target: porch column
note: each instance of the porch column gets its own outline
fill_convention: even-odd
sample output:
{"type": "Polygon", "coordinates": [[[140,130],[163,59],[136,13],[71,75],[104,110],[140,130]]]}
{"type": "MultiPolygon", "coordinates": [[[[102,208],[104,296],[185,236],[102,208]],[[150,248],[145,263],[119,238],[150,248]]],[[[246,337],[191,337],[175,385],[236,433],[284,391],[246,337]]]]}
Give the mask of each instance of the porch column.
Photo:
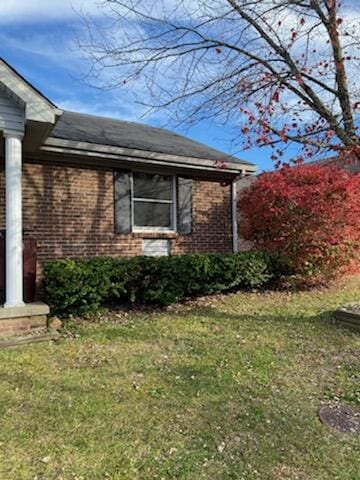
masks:
{"type": "Polygon", "coordinates": [[[238,227],[237,198],[237,184],[238,178],[236,178],[232,183],[231,187],[232,207],[232,241],[233,253],[237,253],[238,251],[238,227]]]}
{"type": "Polygon", "coordinates": [[[17,133],[10,133],[4,132],[5,142],[5,164],[6,186],[6,298],[5,307],[23,306],[23,250],[22,227],[22,135],[17,133]]]}

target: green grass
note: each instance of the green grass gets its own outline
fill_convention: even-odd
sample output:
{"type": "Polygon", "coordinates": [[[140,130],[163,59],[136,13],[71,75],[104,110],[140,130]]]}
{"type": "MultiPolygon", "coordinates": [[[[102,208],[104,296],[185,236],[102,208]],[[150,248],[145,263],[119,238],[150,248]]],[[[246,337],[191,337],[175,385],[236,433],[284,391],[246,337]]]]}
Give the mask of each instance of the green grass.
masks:
{"type": "Polygon", "coordinates": [[[116,479],[144,480],[169,479],[354,480],[360,477],[360,438],[339,434],[320,424],[316,413],[320,402],[336,399],[359,406],[360,363],[359,354],[360,336],[333,323],[331,312],[342,304],[359,299],[360,278],[351,278],[327,290],[297,293],[242,293],[207,298],[162,312],[121,314],[97,323],[79,322],[68,327],[69,335],[54,344],[39,344],[0,352],[0,479],[39,479],[77,480],[116,479]]]}

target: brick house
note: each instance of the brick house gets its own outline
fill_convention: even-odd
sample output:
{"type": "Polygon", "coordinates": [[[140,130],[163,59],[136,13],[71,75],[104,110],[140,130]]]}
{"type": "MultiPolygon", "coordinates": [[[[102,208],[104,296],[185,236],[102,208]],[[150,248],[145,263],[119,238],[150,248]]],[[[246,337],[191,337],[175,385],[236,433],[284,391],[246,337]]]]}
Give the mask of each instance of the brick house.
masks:
{"type": "Polygon", "coordinates": [[[165,130],[144,125],[60,110],[6,63],[0,59],[0,132],[3,138],[0,180],[0,229],[6,230],[6,302],[0,313],[4,318],[14,310],[23,308],[23,237],[29,236],[37,240],[39,274],[47,261],[59,258],[103,255],[122,256],[173,254],[192,252],[231,252],[237,250],[236,205],[236,179],[255,172],[255,166],[184,137],[165,130]]]}

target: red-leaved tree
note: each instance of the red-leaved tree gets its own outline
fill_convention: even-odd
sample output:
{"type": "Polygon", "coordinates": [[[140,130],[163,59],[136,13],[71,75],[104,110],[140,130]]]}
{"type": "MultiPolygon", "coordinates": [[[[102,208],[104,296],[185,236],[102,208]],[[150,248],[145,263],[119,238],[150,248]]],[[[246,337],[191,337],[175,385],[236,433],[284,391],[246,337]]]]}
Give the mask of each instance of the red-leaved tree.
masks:
{"type": "Polygon", "coordinates": [[[312,284],[321,283],[335,277],[354,261],[358,263],[360,242],[360,174],[352,175],[344,170],[329,166],[309,165],[302,165],[292,168],[286,166],[277,171],[260,175],[240,196],[238,205],[241,217],[240,233],[246,240],[250,240],[255,248],[278,254],[285,273],[293,275],[299,281],[312,284]]]}

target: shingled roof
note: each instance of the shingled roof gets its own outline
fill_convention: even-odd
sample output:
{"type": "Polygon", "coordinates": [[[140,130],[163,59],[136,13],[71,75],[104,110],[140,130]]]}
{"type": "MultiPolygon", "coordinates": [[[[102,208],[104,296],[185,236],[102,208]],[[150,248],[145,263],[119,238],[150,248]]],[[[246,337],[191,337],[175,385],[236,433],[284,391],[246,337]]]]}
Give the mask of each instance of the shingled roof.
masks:
{"type": "Polygon", "coordinates": [[[172,155],[218,161],[235,162],[251,166],[253,164],[210,147],[168,130],[143,124],[66,111],[64,111],[49,137],[79,142],[85,142],[94,144],[133,149],[172,155]]]}

